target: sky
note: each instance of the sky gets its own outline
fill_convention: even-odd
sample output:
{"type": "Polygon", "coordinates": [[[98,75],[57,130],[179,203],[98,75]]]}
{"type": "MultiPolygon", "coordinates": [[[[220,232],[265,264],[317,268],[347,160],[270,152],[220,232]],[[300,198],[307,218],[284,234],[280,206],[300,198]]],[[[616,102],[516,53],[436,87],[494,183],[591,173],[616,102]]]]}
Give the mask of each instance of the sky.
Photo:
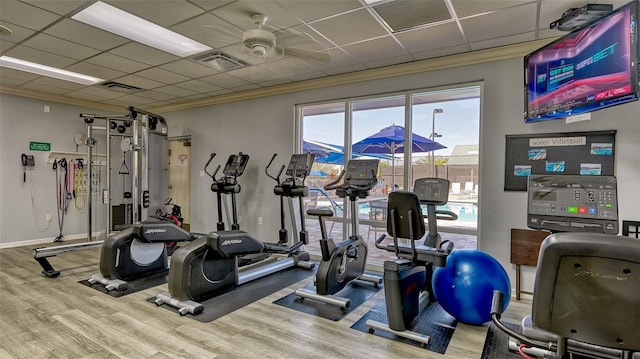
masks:
{"type": "MultiPolygon", "coordinates": [[[[436,156],[450,155],[455,145],[474,144],[479,144],[480,98],[433,103],[415,105],[413,109],[413,132],[424,137],[428,138],[432,131],[433,109],[438,108],[443,109],[443,113],[435,114],[435,132],[443,136],[435,140],[448,148],[435,151],[436,156]]],[[[353,144],[377,132],[383,128],[393,124],[404,126],[404,107],[394,107],[390,108],[356,111],[353,115],[353,144]]],[[[344,141],[344,113],[334,113],[333,114],[306,116],[303,124],[304,138],[327,143],[343,145],[344,141]]]]}

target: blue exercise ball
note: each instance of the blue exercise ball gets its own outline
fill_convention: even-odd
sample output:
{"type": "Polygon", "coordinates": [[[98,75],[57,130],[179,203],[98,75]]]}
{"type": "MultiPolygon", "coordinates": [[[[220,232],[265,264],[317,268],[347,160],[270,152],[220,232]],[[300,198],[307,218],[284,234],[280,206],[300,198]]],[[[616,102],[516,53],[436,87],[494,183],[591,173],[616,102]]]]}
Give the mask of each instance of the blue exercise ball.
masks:
{"type": "Polygon", "coordinates": [[[467,324],[478,325],[491,321],[491,305],[494,290],[499,290],[504,293],[503,310],[507,308],[510,300],[511,287],[509,278],[505,270],[498,261],[486,253],[479,250],[461,249],[463,250],[455,250],[448,256],[446,266],[438,268],[434,271],[433,280],[433,289],[435,297],[444,310],[461,322],[467,324]]]}

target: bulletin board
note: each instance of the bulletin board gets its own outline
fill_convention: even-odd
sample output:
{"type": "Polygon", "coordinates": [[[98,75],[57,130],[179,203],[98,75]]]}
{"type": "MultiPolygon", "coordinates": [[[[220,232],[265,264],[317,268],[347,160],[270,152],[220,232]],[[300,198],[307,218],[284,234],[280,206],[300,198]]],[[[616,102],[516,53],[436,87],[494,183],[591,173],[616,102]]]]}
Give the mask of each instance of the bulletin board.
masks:
{"type": "Polygon", "coordinates": [[[556,133],[517,135],[506,135],[505,177],[504,184],[504,191],[526,191],[528,176],[534,174],[610,175],[614,175],[615,138],[617,130],[608,130],[604,131],[556,133]]]}

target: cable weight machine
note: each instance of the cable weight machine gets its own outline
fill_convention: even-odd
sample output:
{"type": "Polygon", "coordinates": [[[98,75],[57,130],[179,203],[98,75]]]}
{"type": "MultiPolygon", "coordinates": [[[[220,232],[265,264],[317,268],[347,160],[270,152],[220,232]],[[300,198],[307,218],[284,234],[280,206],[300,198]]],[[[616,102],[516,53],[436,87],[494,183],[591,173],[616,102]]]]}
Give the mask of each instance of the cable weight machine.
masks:
{"type": "MultiPolygon", "coordinates": [[[[56,277],[61,273],[49,263],[47,258],[72,251],[95,249],[101,247],[103,242],[94,236],[95,224],[94,212],[99,212],[93,195],[101,194],[102,204],[107,205],[105,230],[107,237],[114,229],[112,203],[117,192],[112,190],[114,181],[111,175],[113,151],[111,144],[112,138],[130,139],[127,151],[120,147],[123,152],[130,152],[129,180],[131,191],[125,195],[124,190],[116,199],[131,199],[130,216],[125,215],[125,226],[120,226],[119,229],[140,221],[146,220],[159,209],[164,208],[164,201],[168,195],[168,127],[164,117],[130,106],[125,114],[113,114],[105,115],[81,113],[80,116],[86,125],[86,135],[88,178],[87,242],[83,243],[33,249],[33,257],[41,266],[46,277],[56,277]],[[104,188],[100,191],[99,181],[94,181],[96,166],[103,163],[99,158],[100,154],[96,153],[98,141],[97,135],[104,131],[106,140],[106,159],[104,163],[109,166],[104,188]],[[152,169],[154,174],[149,176],[152,169]]],[[[123,153],[119,167],[121,172],[125,157],[123,153]]],[[[125,185],[125,179],[123,175],[120,184],[125,185]]]]}

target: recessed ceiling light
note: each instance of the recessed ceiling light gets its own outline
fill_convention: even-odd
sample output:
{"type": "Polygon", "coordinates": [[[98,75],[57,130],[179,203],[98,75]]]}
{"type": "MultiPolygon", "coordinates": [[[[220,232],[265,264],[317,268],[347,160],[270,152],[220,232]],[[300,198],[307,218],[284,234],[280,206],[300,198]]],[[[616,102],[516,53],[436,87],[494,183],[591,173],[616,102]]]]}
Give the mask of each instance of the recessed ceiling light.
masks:
{"type": "Polygon", "coordinates": [[[104,81],[104,79],[94,77],[73,72],[35,63],[10,57],[6,56],[0,56],[0,66],[50,77],[86,85],[92,85],[104,81]]]}
{"type": "Polygon", "coordinates": [[[211,50],[212,48],[134,15],[102,2],[98,1],[75,15],[71,18],[84,23],[102,29],[138,42],[181,57],[187,57],[205,51],[211,50]]]}

